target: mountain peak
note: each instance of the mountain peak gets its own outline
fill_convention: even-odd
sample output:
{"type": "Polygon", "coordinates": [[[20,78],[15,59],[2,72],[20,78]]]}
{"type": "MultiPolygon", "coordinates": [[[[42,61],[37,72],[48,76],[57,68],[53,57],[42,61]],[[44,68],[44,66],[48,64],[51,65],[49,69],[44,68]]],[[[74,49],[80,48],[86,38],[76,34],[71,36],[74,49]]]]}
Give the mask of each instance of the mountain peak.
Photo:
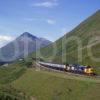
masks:
{"type": "Polygon", "coordinates": [[[24,32],[21,36],[28,36],[32,35],[32,34],[28,32],[24,32]]]}
{"type": "Polygon", "coordinates": [[[33,39],[37,39],[37,37],[28,32],[24,32],[21,36],[22,37],[29,37],[33,39]]]}

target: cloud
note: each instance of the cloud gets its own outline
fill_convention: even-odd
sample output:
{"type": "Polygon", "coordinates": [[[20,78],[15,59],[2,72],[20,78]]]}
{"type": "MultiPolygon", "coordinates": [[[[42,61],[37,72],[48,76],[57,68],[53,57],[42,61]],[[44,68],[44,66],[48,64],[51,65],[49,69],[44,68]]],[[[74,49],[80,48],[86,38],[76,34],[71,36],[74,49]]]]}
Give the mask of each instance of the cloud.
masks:
{"type": "Polygon", "coordinates": [[[25,18],[22,20],[29,21],[35,21],[37,19],[33,18],[25,18]]]}
{"type": "Polygon", "coordinates": [[[53,25],[56,23],[54,20],[50,19],[49,20],[48,18],[47,23],[53,25]]]}
{"type": "Polygon", "coordinates": [[[10,41],[14,39],[14,37],[2,35],[0,35],[0,41],[10,41]]]}
{"type": "Polygon", "coordinates": [[[35,21],[39,21],[42,22],[40,21],[45,22],[49,24],[53,25],[57,22],[54,20],[50,19],[38,18],[25,18],[22,20],[26,21],[30,21],[28,22],[35,21]]]}
{"type": "Polygon", "coordinates": [[[33,6],[38,7],[40,7],[51,8],[59,5],[57,1],[58,0],[46,0],[48,1],[34,3],[33,6]]]}
{"type": "Polygon", "coordinates": [[[15,39],[15,37],[3,35],[0,35],[0,48],[7,44],[9,42],[15,39]]]}

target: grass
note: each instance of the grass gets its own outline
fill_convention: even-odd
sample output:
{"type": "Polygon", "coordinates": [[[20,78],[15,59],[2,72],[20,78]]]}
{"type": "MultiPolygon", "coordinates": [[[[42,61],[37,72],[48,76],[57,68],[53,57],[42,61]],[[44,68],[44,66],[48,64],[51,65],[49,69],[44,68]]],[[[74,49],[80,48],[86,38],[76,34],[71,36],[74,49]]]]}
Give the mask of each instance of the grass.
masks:
{"type": "Polygon", "coordinates": [[[9,85],[4,86],[0,87],[0,100],[29,100],[29,97],[27,96],[25,95],[27,94],[23,93],[22,92],[17,90],[13,88],[9,85]]]}
{"type": "Polygon", "coordinates": [[[25,72],[26,68],[22,62],[17,62],[15,63],[8,65],[10,66],[5,67],[1,66],[0,71],[0,84],[7,84],[17,79],[18,78],[25,72]]]}
{"type": "Polygon", "coordinates": [[[26,67],[23,61],[18,62],[17,60],[15,63],[11,64],[7,65],[9,66],[3,67],[5,66],[0,66],[0,100],[29,100],[29,99],[28,95],[26,98],[26,94],[23,94],[25,93],[11,87],[10,83],[22,76],[25,72],[26,71],[26,67]]]}
{"type": "Polygon", "coordinates": [[[97,79],[85,77],[78,77],[64,74],[51,72],[41,71],[37,71],[33,69],[28,69],[23,76],[22,75],[19,79],[12,82],[12,86],[17,89],[24,91],[27,95],[32,96],[38,100],[99,100],[100,96],[100,79],[97,79]]]}
{"type": "Polygon", "coordinates": [[[99,100],[100,96],[100,80],[99,78],[85,77],[75,76],[71,74],[63,73],[51,72],[40,70],[41,71],[36,71],[35,68],[26,68],[25,62],[21,61],[22,62],[16,62],[12,64],[11,64],[7,67],[1,67],[0,70],[0,100],[7,100],[9,97],[9,100],[15,100],[13,99],[17,98],[17,100],[32,100],[29,98],[33,98],[37,100],[99,100]],[[5,97],[7,99],[4,99],[5,97]],[[1,99],[2,97],[3,99],[1,99]]]}

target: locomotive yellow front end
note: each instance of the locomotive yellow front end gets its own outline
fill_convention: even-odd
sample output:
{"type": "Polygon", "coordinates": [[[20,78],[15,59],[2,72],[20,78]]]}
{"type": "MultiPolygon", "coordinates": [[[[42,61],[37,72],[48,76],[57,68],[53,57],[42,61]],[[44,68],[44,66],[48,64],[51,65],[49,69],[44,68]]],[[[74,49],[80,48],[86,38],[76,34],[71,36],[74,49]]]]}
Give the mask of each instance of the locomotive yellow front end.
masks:
{"type": "Polygon", "coordinates": [[[94,73],[94,72],[93,68],[88,66],[88,68],[87,66],[84,70],[84,73],[88,75],[93,75],[94,73]]]}

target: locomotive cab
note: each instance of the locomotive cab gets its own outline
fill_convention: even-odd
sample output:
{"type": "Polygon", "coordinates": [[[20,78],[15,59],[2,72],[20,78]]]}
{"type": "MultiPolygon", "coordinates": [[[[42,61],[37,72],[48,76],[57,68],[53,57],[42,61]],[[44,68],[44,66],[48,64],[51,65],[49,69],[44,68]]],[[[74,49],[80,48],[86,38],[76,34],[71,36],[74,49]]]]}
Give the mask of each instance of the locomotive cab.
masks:
{"type": "Polygon", "coordinates": [[[84,73],[90,75],[92,75],[94,72],[93,68],[91,66],[87,66],[84,70],[84,73]]]}

